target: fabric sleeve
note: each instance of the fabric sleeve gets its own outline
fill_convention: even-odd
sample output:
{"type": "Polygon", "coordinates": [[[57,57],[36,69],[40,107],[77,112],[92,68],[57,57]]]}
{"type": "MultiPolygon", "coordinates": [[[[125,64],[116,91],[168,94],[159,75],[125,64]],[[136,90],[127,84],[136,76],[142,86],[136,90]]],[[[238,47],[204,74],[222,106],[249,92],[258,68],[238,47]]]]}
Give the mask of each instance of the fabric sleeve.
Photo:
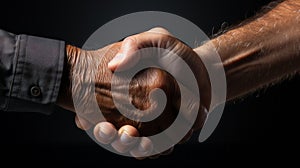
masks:
{"type": "Polygon", "coordinates": [[[65,44],[63,41],[44,38],[26,35],[16,35],[0,30],[0,110],[3,111],[28,112],[41,112],[47,114],[51,113],[53,107],[58,95],[63,69],[65,50],[65,44]]]}

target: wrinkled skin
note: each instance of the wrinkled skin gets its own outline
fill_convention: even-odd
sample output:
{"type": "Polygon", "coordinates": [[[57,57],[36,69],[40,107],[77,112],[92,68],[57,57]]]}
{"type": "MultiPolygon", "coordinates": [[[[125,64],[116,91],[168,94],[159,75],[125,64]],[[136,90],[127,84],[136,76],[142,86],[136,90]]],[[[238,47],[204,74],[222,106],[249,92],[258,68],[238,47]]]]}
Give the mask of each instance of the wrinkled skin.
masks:
{"type": "MultiPolygon", "coordinates": [[[[124,125],[131,125],[135,127],[139,130],[141,136],[147,136],[151,135],[156,134],[165,129],[173,122],[177,114],[177,110],[173,106],[174,99],[180,98],[177,85],[172,77],[166,72],[156,68],[149,68],[138,73],[130,83],[130,87],[129,94],[131,96],[133,105],[144,112],[143,114],[139,114],[134,117],[138,121],[133,121],[125,117],[119,113],[112,101],[112,96],[110,91],[112,76],[112,72],[108,70],[102,71],[99,69],[107,69],[107,65],[108,63],[118,51],[120,47],[120,44],[114,44],[109,50],[111,51],[104,55],[104,59],[102,59],[101,63],[98,68],[102,73],[97,76],[98,80],[97,85],[99,85],[99,89],[96,89],[98,102],[104,102],[99,104],[100,108],[108,122],[112,123],[118,128],[124,125]],[[151,113],[151,103],[156,103],[150,101],[155,101],[155,98],[151,99],[149,94],[151,90],[156,89],[154,88],[159,88],[163,89],[167,96],[168,101],[166,107],[164,111],[160,116],[153,120],[148,122],[139,122],[139,117],[142,117],[151,113]]],[[[122,76],[117,76],[117,86],[122,86],[125,80],[129,80],[122,76]]],[[[124,97],[118,94],[118,99],[128,99],[128,97],[124,97]]]]}
{"type": "MultiPolygon", "coordinates": [[[[94,77],[89,74],[95,66],[96,62],[99,62],[96,75],[94,76],[95,80],[95,89],[97,102],[106,120],[112,123],[117,129],[124,125],[131,125],[135,127],[139,130],[140,136],[147,136],[156,134],[167,128],[174,120],[178,112],[173,103],[180,101],[180,94],[178,91],[178,86],[171,75],[164,71],[157,68],[149,68],[138,73],[130,83],[130,88],[129,93],[132,99],[132,104],[140,110],[146,110],[145,113],[135,117],[138,121],[134,121],[127,118],[120,113],[114,104],[111,91],[111,84],[113,73],[107,67],[108,62],[113,58],[120,48],[120,43],[116,43],[99,50],[93,51],[85,51],[72,46],[67,46],[67,53],[69,57],[70,70],[74,72],[69,76],[74,78],[72,88],[75,93],[83,93],[80,98],[80,102],[83,108],[81,109],[89,109],[89,103],[93,97],[93,92],[88,92],[91,94],[85,94],[86,91],[82,85],[89,85],[88,82],[94,77]],[[154,88],[159,88],[163,89],[167,96],[167,104],[162,114],[154,120],[147,122],[139,122],[138,118],[151,112],[151,103],[155,103],[155,98],[151,99],[149,94],[154,88]],[[74,69],[74,65],[79,66],[74,69]]],[[[81,110],[76,114],[94,124],[104,120],[99,117],[99,115],[93,111],[87,110],[81,110]]],[[[121,88],[125,80],[130,80],[118,75],[116,82],[121,88]]],[[[74,107],[70,100],[68,104],[64,103],[63,107],[75,111],[74,107]]],[[[117,102],[129,98],[119,94],[117,94],[117,102]]],[[[66,98],[70,96],[63,96],[66,98]]],[[[61,102],[67,102],[65,100],[61,102]]]]}
{"type": "Polygon", "coordinates": [[[182,87],[187,89],[181,97],[182,101],[180,103],[180,99],[172,99],[178,102],[174,103],[177,109],[182,109],[182,117],[189,122],[194,122],[193,129],[196,130],[202,128],[211,103],[211,87],[209,77],[206,69],[199,55],[192,49],[176,38],[165,29],[160,27],[156,27],[148,31],[127,37],[123,40],[120,51],[116,54],[122,56],[121,59],[114,59],[108,63],[108,69],[114,70],[118,68],[125,69],[125,70],[131,67],[134,67],[151,56],[152,60],[159,60],[158,65],[163,69],[169,68],[167,71],[177,76],[177,81],[182,87]],[[188,76],[194,76],[197,81],[199,90],[197,91],[190,82],[185,79],[194,80],[191,78],[185,78],[188,76]],[[186,63],[193,74],[187,73],[177,57],[180,57],[186,63]],[[153,48],[145,54],[141,51],[148,47],[153,48]],[[199,111],[195,123],[193,114],[197,110],[199,111]],[[158,54],[156,54],[159,49],[164,49],[158,54]],[[197,97],[197,93],[199,91],[200,101],[197,97]],[[198,109],[195,108],[195,104],[200,105],[198,109]],[[136,52],[140,53],[142,54],[136,54],[136,52]]]}
{"type": "MultiPolygon", "coordinates": [[[[190,48],[173,37],[168,35],[158,34],[146,34],[142,33],[142,38],[148,39],[148,35],[154,38],[154,42],[141,43],[143,48],[148,46],[153,47],[166,48],[174,52],[184,60],[188,64],[195,75],[197,80],[201,99],[200,109],[193,109],[195,103],[200,103],[193,100],[193,95],[188,94],[181,98],[177,83],[174,80],[167,72],[154,68],[149,68],[140,72],[130,82],[130,99],[116,90],[117,95],[115,101],[119,101],[121,105],[123,100],[131,99],[132,104],[139,109],[144,110],[135,117],[135,121],[130,120],[119,113],[112,99],[111,88],[111,82],[114,69],[108,67],[108,63],[118,52],[123,50],[127,43],[116,43],[94,51],[87,51],[68,45],[66,47],[67,60],[65,61],[64,72],[57,104],[64,108],[75,112],[73,101],[76,105],[76,116],[75,121],[77,126],[82,129],[86,130],[92,127],[94,128],[94,135],[98,142],[105,144],[110,144],[116,150],[121,153],[129,151],[131,155],[137,158],[145,156],[143,152],[139,151],[139,147],[142,143],[150,157],[153,149],[151,140],[144,137],[143,141],[129,145],[120,143],[120,136],[125,133],[131,136],[147,136],[156,134],[162,131],[172,124],[178,112],[182,99],[186,106],[183,111],[183,116],[186,121],[193,120],[190,115],[191,111],[199,110],[196,120],[193,127],[179,143],[183,143],[189,139],[194,130],[201,128],[204,122],[207,113],[201,107],[208,109],[210,101],[210,85],[207,74],[203,65],[197,54],[190,48]],[[150,106],[158,103],[156,98],[149,95],[154,88],[160,88],[166,93],[167,103],[162,114],[149,122],[139,122],[139,118],[152,113],[150,106]],[[99,137],[99,128],[105,125],[109,131],[109,137],[99,137]],[[99,116],[99,106],[105,118],[99,116]],[[155,41],[161,41],[161,46],[157,46],[155,41]],[[77,93],[73,97],[71,93],[77,93]],[[91,103],[96,99],[96,103],[91,103]],[[134,144],[138,145],[133,147],[134,144]]],[[[129,80],[128,78],[115,75],[117,88],[122,88],[125,82],[129,80]]],[[[168,154],[173,148],[161,153],[162,154],[168,154]]],[[[136,45],[129,45],[135,49],[136,45]]],[[[181,67],[173,66],[179,70],[181,67]]],[[[125,113],[132,113],[132,111],[128,111],[125,113]]],[[[155,157],[161,155],[160,154],[152,156],[155,157]]],[[[125,67],[130,68],[130,66],[125,67]]]]}
{"type": "MultiPolygon", "coordinates": [[[[129,98],[119,93],[116,93],[118,101],[122,104],[122,101],[130,99],[134,106],[141,110],[147,110],[140,114],[135,114],[135,121],[131,120],[120,114],[112,98],[111,87],[111,83],[113,72],[107,68],[107,64],[118,52],[122,43],[116,43],[98,50],[92,51],[86,51],[69,45],[66,47],[68,58],[68,68],[71,73],[63,76],[69,76],[69,81],[73,81],[72,85],[61,86],[69,92],[59,97],[59,105],[70,110],[75,111],[72,101],[76,102],[77,105],[76,112],[79,117],[84,119],[93,124],[103,121],[111,122],[117,129],[124,125],[131,125],[138,129],[140,136],[147,136],[156,134],[164,130],[172,124],[178,113],[180,101],[180,93],[179,88],[173,77],[166,72],[156,68],[149,68],[138,73],[130,83],[129,98]],[[139,122],[139,118],[152,113],[150,107],[152,103],[158,103],[155,98],[150,98],[149,93],[156,88],[161,88],[165,93],[167,97],[167,103],[162,114],[153,120],[148,122],[139,122]],[[97,107],[90,105],[94,98],[94,90],[96,94],[97,107]],[[101,118],[95,109],[100,107],[101,111],[106,119],[101,118]],[[70,101],[71,90],[72,87],[74,93],[79,93],[70,101]],[[94,84],[95,90],[92,89],[94,84]]],[[[182,51],[176,54],[189,55],[189,60],[194,62],[197,56],[190,48],[172,38],[172,42],[167,44],[176,44],[171,46],[173,51],[182,51]]],[[[209,84],[204,79],[208,79],[207,74],[205,75],[201,72],[203,83],[198,79],[199,88],[205,90],[209,90],[209,84]]],[[[202,125],[206,116],[200,110],[194,128],[200,128],[202,125]]],[[[116,84],[117,88],[122,88],[125,82],[130,79],[120,76],[116,76],[116,84]]],[[[201,95],[208,98],[202,99],[206,107],[208,106],[210,97],[205,94],[201,95]]],[[[194,67],[194,69],[202,69],[198,67],[194,67]]],[[[168,35],[167,40],[171,39],[168,35]]],[[[123,106],[125,110],[126,111],[126,106],[123,106]]],[[[129,113],[133,112],[127,111],[129,113]]]]}

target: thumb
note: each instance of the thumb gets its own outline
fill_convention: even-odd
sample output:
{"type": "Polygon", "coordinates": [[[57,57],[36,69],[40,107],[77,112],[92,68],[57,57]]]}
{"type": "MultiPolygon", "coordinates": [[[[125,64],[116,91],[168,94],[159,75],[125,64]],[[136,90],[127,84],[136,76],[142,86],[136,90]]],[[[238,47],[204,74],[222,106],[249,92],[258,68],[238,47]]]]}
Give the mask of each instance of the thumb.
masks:
{"type": "Polygon", "coordinates": [[[108,64],[108,68],[113,71],[114,71],[118,68],[124,70],[134,66],[138,62],[140,58],[140,54],[135,54],[139,49],[149,47],[159,47],[159,45],[161,41],[161,37],[166,35],[171,36],[172,36],[170,32],[169,33],[166,29],[159,27],[155,27],[143,33],[138,34],[125,38],[118,53],[116,55],[108,64]]]}
{"type": "Polygon", "coordinates": [[[115,56],[108,64],[108,68],[113,71],[115,71],[117,68],[121,70],[129,69],[129,68],[134,66],[139,60],[139,56],[134,54],[134,53],[138,51],[139,48],[137,43],[136,42],[136,36],[130,36],[126,38],[122,43],[119,51],[115,56]]]}

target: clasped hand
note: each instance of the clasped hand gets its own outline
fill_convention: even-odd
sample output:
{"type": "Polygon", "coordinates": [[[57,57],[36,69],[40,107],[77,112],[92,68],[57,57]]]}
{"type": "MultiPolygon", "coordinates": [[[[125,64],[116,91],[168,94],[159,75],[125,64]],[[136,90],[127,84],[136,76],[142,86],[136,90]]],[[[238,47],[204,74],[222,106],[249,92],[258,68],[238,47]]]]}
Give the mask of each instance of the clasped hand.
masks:
{"type": "MultiPolygon", "coordinates": [[[[155,28],[145,32],[128,37],[124,41],[115,43],[94,51],[86,51],[73,46],[68,45],[66,48],[68,58],[67,71],[63,77],[70,81],[68,85],[62,87],[65,91],[65,95],[60,97],[58,104],[65,108],[76,112],[76,123],[79,128],[88,129],[93,128],[95,137],[101,144],[111,144],[114,149],[121,153],[129,152],[133,157],[150,156],[155,147],[150,139],[146,137],[162,132],[170,126],[176,118],[180,107],[184,110],[184,118],[188,121],[195,121],[192,128],[181,141],[187,140],[191,135],[193,131],[201,128],[205,120],[208,109],[211,101],[210,84],[207,72],[199,56],[190,48],[174,37],[167,30],[160,28],[155,28]],[[113,74],[118,67],[121,71],[125,71],[137,65],[148,57],[156,57],[155,52],[148,54],[136,54],[139,50],[150,47],[167,50],[174,53],[180,57],[187,63],[197,79],[201,102],[197,99],[197,95],[193,95],[194,91],[190,90],[188,95],[181,95],[179,85],[183,85],[180,81],[176,81],[170,73],[163,70],[167,64],[162,64],[161,68],[151,67],[145,69],[139,72],[131,79],[113,74]],[[166,96],[167,100],[162,113],[152,121],[142,122],[141,119],[155,112],[155,104],[159,104],[158,99],[151,92],[157,88],[163,90],[166,96]],[[135,120],[129,119],[120,113],[120,107],[132,115],[135,120]],[[126,103],[122,104],[122,102],[129,102],[140,112],[135,114],[131,109],[126,107],[126,103]],[[129,97],[122,91],[125,83],[129,83],[129,97]],[[196,109],[198,113],[196,119],[191,119],[191,115],[196,109]],[[139,142],[135,142],[132,136],[139,136],[143,137],[139,142]],[[95,108],[99,108],[104,117],[101,117],[95,108]],[[93,100],[97,100],[97,106],[90,105],[93,100]],[[112,95],[112,81],[113,79],[115,89],[112,95]],[[116,102],[121,102],[117,107],[116,102]]],[[[181,67],[174,67],[176,71],[180,72],[181,67]]],[[[168,56],[169,52],[164,52],[163,56],[168,56]]],[[[183,86],[188,90],[190,86],[183,86]]],[[[171,149],[164,152],[162,153],[168,153],[171,149]]]]}

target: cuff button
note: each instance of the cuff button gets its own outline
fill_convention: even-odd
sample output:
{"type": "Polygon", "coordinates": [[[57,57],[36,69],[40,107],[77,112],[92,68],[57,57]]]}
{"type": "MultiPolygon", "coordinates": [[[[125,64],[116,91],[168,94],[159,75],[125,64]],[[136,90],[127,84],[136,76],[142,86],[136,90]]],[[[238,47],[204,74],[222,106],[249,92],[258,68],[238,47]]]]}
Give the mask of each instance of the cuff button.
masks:
{"type": "Polygon", "coordinates": [[[41,89],[37,86],[32,86],[30,90],[31,96],[36,97],[40,96],[41,94],[41,89]]]}

